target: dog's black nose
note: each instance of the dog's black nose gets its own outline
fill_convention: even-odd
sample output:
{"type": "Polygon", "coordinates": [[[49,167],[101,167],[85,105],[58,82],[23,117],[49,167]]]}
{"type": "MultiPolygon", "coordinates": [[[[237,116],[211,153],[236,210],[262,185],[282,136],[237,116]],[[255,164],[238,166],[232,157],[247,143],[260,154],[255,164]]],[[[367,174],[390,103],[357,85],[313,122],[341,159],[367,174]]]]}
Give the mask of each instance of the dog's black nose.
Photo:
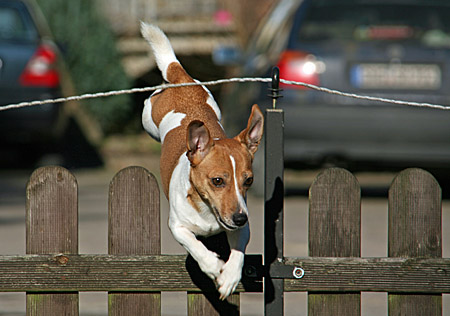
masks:
{"type": "Polygon", "coordinates": [[[238,226],[243,226],[247,223],[248,219],[247,215],[245,213],[241,212],[237,212],[233,214],[232,219],[234,223],[238,226]]]}

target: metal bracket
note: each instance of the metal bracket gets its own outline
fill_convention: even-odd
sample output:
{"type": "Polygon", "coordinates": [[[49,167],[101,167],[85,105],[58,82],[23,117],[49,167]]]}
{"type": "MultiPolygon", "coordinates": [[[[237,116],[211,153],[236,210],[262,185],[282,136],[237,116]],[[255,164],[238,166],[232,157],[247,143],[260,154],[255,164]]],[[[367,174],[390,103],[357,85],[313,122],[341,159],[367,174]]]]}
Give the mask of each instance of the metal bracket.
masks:
{"type": "Polygon", "coordinates": [[[305,275],[305,270],[302,268],[298,266],[285,265],[279,264],[274,264],[270,266],[269,274],[272,279],[300,279],[304,277],[305,275]]]}
{"type": "Polygon", "coordinates": [[[305,275],[305,271],[302,267],[289,265],[285,265],[281,263],[275,264],[269,266],[261,265],[261,260],[258,264],[258,257],[250,258],[250,256],[246,256],[246,262],[243,269],[243,274],[246,278],[255,279],[265,277],[269,277],[272,279],[302,279],[305,275]]]}

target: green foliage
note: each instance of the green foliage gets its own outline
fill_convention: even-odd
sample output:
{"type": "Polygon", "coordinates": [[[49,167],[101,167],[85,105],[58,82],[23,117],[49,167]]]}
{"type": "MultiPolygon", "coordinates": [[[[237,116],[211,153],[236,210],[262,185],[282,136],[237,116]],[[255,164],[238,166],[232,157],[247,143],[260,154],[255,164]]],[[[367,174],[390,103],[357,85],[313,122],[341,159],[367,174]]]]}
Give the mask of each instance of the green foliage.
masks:
{"type": "MultiPolygon", "coordinates": [[[[75,85],[77,92],[83,94],[130,88],[131,84],[120,63],[120,59],[115,46],[115,40],[108,24],[98,11],[96,5],[97,1],[89,0],[37,0],[49,24],[51,30],[57,42],[63,47],[66,63],[75,85]]],[[[132,113],[131,106],[132,101],[129,95],[94,99],[86,101],[87,108],[98,120],[105,133],[118,131],[130,117],[132,113]]]]}

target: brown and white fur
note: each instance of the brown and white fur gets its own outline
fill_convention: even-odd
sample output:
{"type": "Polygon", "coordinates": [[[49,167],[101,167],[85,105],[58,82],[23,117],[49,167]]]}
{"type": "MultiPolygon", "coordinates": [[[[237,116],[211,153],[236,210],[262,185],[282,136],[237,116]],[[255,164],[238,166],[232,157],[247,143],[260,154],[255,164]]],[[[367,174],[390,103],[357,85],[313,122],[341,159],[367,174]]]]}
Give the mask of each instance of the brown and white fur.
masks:
{"type": "MultiPolygon", "coordinates": [[[[162,143],[160,167],[163,189],[169,201],[169,227],[174,237],[192,256],[198,263],[202,271],[217,283],[220,298],[224,299],[234,291],[240,280],[245,251],[250,235],[248,220],[248,211],[245,199],[246,193],[253,180],[252,161],[262,136],[263,128],[263,116],[258,106],[254,105],[246,128],[235,138],[227,138],[220,122],[220,111],[210,92],[203,86],[189,86],[156,91],[145,103],[142,119],[145,130],[154,138],[162,143]],[[226,232],[231,251],[228,261],[224,262],[213,252],[207,249],[196,237],[213,235],[222,232],[226,232]]],[[[155,26],[142,23],[141,31],[145,39],[149,42],[154,53],[157,65],[166,81],[170,83],[179,83],[194,82],[177,60],[169,41],[163,32],[155,26]]]]}

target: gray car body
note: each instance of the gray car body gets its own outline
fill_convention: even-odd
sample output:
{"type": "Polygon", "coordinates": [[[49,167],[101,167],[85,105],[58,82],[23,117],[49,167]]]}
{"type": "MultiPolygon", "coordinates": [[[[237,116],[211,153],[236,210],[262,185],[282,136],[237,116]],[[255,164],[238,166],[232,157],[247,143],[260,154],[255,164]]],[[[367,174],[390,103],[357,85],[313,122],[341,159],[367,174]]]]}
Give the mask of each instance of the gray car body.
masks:
{"type": "MultiPolygon", "coordinates": [[[[413,166],[434,169],[450,169],[450,111],[418,108],[353,99],[310,90],[302,90],[284,87],[283,98],[278,101],[278,106],[285,110],[285,162],[287,166],[298,168],[315,167],[332,164],[344,166],[354,170],[399,169],[413,166]]],[[[425,102],[450,105],[450,50],[448,45],[425,45],[417,41],[368,41],[340,40],[334,37],[305,41],[298,40],[298,34],[308,17],[311,1],[286,1],[282,0],[265,19],[242,56],[236,76],[270,76],[270,69],[276,64],[284,50],[309,52],[326,65],[326,71],[319,75],[320,86],[358,94],[420,102],[425,102]],[[366,88],[356,85],[352,71],[359,65],[392,63],[411,64],[430,64],[439,67],[441,81],[437,88],[427,89],[366,88]]],[[[245,115],[246,106],[256,103],[263,107],[271,105],[266,87],[260,84],[228,86],[221,104],[227,125],[232,125],[245,115]]],[[[443,1],[394,1],[357,0],[333,2],[338,6],[348,5],[347,10],[357,10],[357,6],[368,5],[385,7],[420,4],[424,9],[428,5],[441,6],[450,13],[449,5],[443,1]]],[[[316,0],[315,5],[327,6],[331,1],[316,0]]],[[[408,14],[399,10],[398,15],[408,14]]]]}

